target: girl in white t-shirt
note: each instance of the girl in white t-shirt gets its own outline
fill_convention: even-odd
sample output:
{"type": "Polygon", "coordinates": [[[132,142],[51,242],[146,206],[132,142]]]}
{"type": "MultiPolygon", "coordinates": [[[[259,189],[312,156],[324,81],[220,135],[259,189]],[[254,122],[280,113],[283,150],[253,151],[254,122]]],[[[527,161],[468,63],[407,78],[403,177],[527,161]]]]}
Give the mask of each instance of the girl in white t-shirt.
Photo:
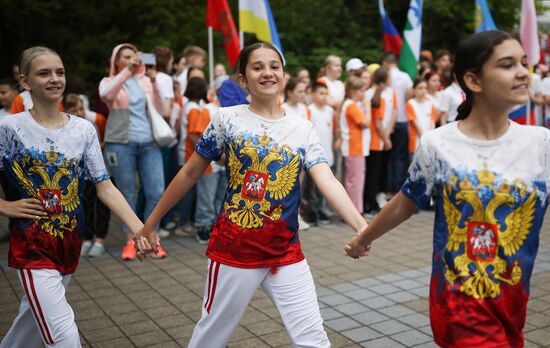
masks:
{"type": "Polygon", "coordinates": [[[362,230],[366,224],[330,170],[313,125],[306,120],[288,115],[277,105],[277,97],[284,84],[284,70],[282,58],[276,48],[267,43],[258,43],[244,48],[240,53],[238,79],[250,93],[251,103],[221,109],[216,113],[195,147],[195,152],[170,185],[139,235],[154,239],[154,227],[160,219],[187,191],[198,179],[212,160],[218,160],[225,153],[229,181],[224,200],[210,238],[207,250],[209,273],[205,287],[202,315],[194,330],[188,347],[224,347],[230,339],[258,287],[262,287],[277,307],[294,346],[328,348],[330,344],[323,328],[312,276],[300,246],[297,218],[300,201],[300,183],[298,178],[302,170],[307,170],[323,194],[343,219],[357,231],[362,230]]]}
{"type": "Polygon", "coordinates": [[[435,106],[433,100],[427,97],[427,82],[423,79],[417,79],[413,85],[415,96],[414,98],[408,100],[406,104],[406,112],[409,123],[409,140],[408,149],[411,156],[415,153],[420,143],[420,139],[427,131],[435,128],[436,114],[435,106]]]}
{"type": "Polygon", "coordinates": [[[401,190],[377,216],[369,227],[349,242],[345,249],[349,256],[356,257],[368,255],[366,249],[372,242],[410,217],[418,207],[427,208],[434,196],[436,210],[435,215],[433,265],[430,289],[430,317],[435,343],[443,347],[524,347],[523,328],[525,324],[530,280],[539,243],[539,235],[548,203],[548,188],[550,184],[550,131],[541,127],[523,126],[508,120],[508,112],[513,105],[524,104],[529,101],[529,72],[526,68],[528,59],[520,44],[512,35],[498,31],[485,31],[466,38],[457,47],[454,70],[457,81],[465,95],[465,99],[458,109],[457,121],[429,132],[422,137],[406,181],[401,190]]]}
{"type": "Polygon", "coordinates": [[[427,97],[431,99],[434,104],[436,109],[437,115],[436,123],[439,124],[441,123],[440,119],[441,115],[441,96],[442,92],[441,87],[441,80],[439,75],[436,71],[432,71],[426,74],[425,79],[428,85],[427,92],[427,97]]]}
{"type": "MultiPolygon", "coordinates": [[[[16,269],[25,295],[21,299],[18,315],[0,344],[0,348],[19,347],[82,347],[73,312],[65,296],[71,276],[77,268],[85,226],[83,203],[84,187],[82,180],[87,176],[95,185],[98,198],[133,231],[139,231],[143,225],[134,213],[123,196],[110,181],[103,159],[95,128],[91,123],[79,117],[60,112],[57,107],[66,85],[64,66],[59,55],[49,48],[37,46],[27,49],[22,53],[20,65],[20,83],[31,95],[33,106],[30,110],[6,117],[0,121],[0,168],[8,177],[11,185],[17,188],[18,196],[15,201],[0,200],[0,214],[16,220],[10,225],[11,233],[9,253],[9,266],[16,269]]],[[[139,251],[152,248],[141,237],[138,246],[139,251]]],[[[152,230],[151,240],[156,240],[156,234],[152,230]]]]}
{"type": "Polygon", "coordinates": [[[307,85],[303,82],[297,78],[293,77],[294,78],[290,78],[285,87],[285,102],[281,106],[284,111],[289,115],[299,117],[310,121],[310,113],[308,108],[304,102],[307,85]]]}
{"type": "Polygon", "coordinates": [[[344,83],[340,80],[342,73],[342,62],[340,57],[334,55],[330,55],[326,57],[319,75],[318,80],[326,84],[329,90],[328,105],[334,108],[337,113],[339,113],[340,107],[345,98],[345,90],[344,83]]]}

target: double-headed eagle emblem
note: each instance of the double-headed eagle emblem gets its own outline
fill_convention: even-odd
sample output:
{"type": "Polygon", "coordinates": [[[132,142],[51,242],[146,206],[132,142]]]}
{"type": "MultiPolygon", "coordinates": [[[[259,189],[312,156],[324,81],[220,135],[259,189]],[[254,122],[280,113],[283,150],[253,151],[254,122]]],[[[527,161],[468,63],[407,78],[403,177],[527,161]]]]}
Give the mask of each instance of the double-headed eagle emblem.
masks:
{"type": "Polygon", "coordinates": [[[445,277],[451,286],[476,299],[495,298],[500,294],[500,282],[516,285],[521,281],[522,271],[519,261],[515,261],[510,270],[504,257],[513,257],[523,245],[533,225],[537,196],[534,188],[529,192],[526,185],[519,180],[513,181],[513,188],[505,181],[495,188],[495,176],[485,165],[484,169],[477,173],[478,184],[476,186],[466,177],[459,182],[457,176],[452,176],[443,188],[443,207],[449,231],[446,252],[460,252],[453,260],[454,266],[449,266],[446,258],[442,257],[446,268],[445,277]],[[464,214],[471,211],[471,215],[464,214]],[[454,203],[450,200],[453,196],[454,203]]]}
{"type": "Polygon", "coordinates": [[[267,218],[273,221],[280,219],[282,212],[281,203],[272,208],[272,202],[281,200],[287,196],[295,186],[300,169],[300,153],[294,153],[288,145],[279,146],[271,144],[271,138],[266,135],[258,137],[257,144],[251,140],[245,140],[241,135],[228,145],[229,188],[236,191],[229,200],[224,203],[224,208],[229,214],[229,219],[237,225],[243,228],[259,228],[263,226],[263,220],[267,218]]]}
{"type": "Polygon", "coordinates": [[[77,165],[77,159],[71,159],[70,161],[64,160],[58,165],[59,154],[54,151],[53,145],[49,151],[45,153],[45,162],[38,157],[32,159],[30,155],[26,154],[21,157],[20,161],[14,160],[12,166],[13,171],[20,185],[30,198],[35,198],[41,200],[45,209],[49,213],[47,216],[39,217],[36,223],[40,225],[42,230],[55,237],[63,238],[63,233],[73,231],[76,227],[77,222],[74,216],[70,220],[67,214],[75,210],[80,204],[80,200],[78,196],[78,187],[79,177],[76,169],[77,165]],[[70,181],[66,188],[61,187],[60,182],[63,177],[67,177],[70,181]],[[36,177],[40,182],[36,184],[29,178],[36,177]],[[53,169],[53,175],[51,175],[53,169]]]}

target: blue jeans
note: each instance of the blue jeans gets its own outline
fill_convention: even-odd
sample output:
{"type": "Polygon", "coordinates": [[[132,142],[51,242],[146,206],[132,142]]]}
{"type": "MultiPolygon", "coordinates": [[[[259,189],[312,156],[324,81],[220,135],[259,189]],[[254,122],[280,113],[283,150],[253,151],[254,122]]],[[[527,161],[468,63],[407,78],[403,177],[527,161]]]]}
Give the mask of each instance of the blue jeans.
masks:
{"type": "Polygon", "coordinates": [[[197,189],[197,202],[195,216],[195,226],[199,228],[211,226],[214,224],[224,198],[226,189],[228,184],[225,170],[221,170],[216,172],[205,175],[203,174],[196,185],[197,189]]]}
{"type": "Polygon", "coordinates": [[[389,154],[386,185],[385,190],[388,192],[398,192],[400,189],[406,178],[409,164],[408,139],[408,123],[404,122],[396,123],[394,133],[391,135],[392,147],[389,154]]]}
{"type": "MultiPolygon", "coordinates": [[[[136,185],[136,171],[139,176],[141,183],[141,187],[145,197],[145,204],[144,219],[147,219],[155,207],[164,191],[164,179],[162,155],[159,147],[152,142],[144,143],[130,142],[126,144],[107,143],[105,149],[105,156],[109,169],[111,175],[114,179],[118,189],[126,199],[133,210],[136,211],[137,186],[136,185]]],[[[123,225],[123,231],[128,231],[127,227],[123,225]]]]}

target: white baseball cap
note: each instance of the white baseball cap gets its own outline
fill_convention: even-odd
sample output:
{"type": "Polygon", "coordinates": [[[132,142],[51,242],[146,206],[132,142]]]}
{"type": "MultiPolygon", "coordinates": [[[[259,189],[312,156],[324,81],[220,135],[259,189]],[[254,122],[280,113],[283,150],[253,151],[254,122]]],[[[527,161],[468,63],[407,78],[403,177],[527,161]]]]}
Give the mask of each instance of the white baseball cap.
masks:
{"type": "Polygon", "coordinates": [[[366,65],[358,58],[353,58],[349,60],[348,60],[346,64],[346,71],[357,70],[361,69],[366,65]]]}

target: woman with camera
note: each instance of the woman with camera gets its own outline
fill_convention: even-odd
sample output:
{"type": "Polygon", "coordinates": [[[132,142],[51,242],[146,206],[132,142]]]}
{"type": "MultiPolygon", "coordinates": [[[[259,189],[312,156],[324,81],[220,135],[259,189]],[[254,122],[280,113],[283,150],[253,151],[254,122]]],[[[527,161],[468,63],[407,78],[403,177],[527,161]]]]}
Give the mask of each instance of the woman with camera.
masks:
{"type": "MultiPolygon", "coordinates": [[[[126,43],[116,46],[113,50],[111,58],[110,76],[103,79],[100,84],[99,91],[101,99],[108,105],[110,110],[105,132],[105,157],[111,174],[118,188],[135,212],[137,191],[136,187],[136,173],[140,179],[145,198],[145,219],[149,216],[164,191],[164,181],[162,155],[159,147],[154,143],[149,113],[151,108],[155,108],[162,114],[164,110],[160,97],[156,81],[156,71],[153,67],[146,69],[135,46],[126,43]]],[[[128,238],[121,255],[124,260],[133,260],[136,256],[136,250],[130,233],[126,225],[122,228],[128,238]]],[[[159,257],[167,256],[163,249],[159,249],[159,257]]]]}

